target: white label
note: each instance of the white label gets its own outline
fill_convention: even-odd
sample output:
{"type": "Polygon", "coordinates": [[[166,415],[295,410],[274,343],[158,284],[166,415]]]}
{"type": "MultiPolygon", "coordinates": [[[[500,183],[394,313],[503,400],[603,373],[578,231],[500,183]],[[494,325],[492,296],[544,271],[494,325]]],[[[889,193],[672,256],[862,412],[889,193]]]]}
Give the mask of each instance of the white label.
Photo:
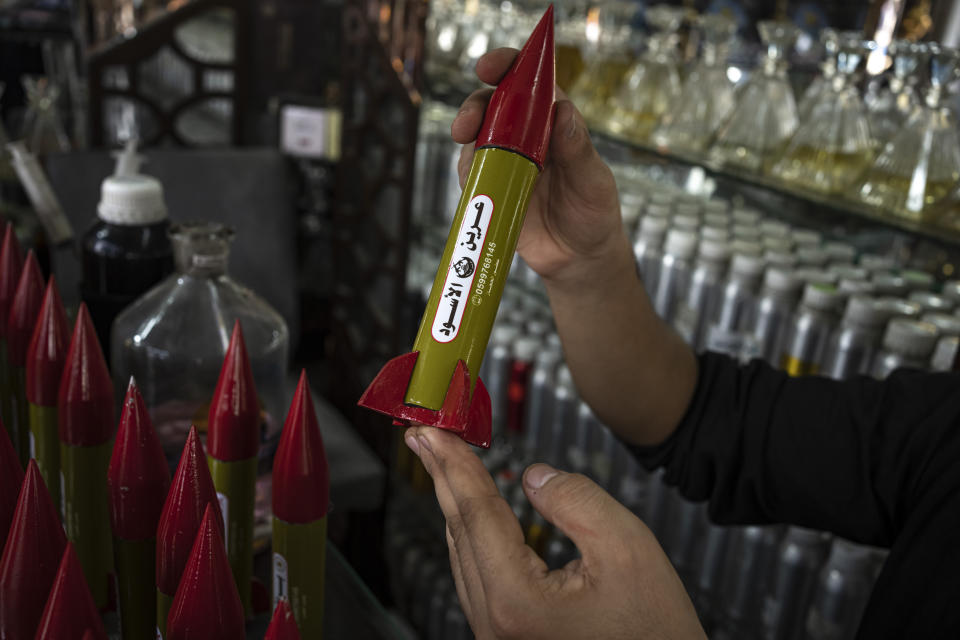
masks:
{"type": "Polygon", "coordinates": [[[36,446],[34,433],[31,430],[29,433],[29,457],[36,459],[36,446]]]}
{"type": "Polygon", "coordinates": [[[493,202],[487,195],[476,195],[467,205],[447,272],[431,331],[432,337],[439,343],[449,343],[457,337],[462,321],[465,308],[470,298],[471,290],[479,265],[485,239],[494,208],[493,202]]]}
{"type": "Polygon", "coordinates": [[[289,154],[302,157],[324,159],[335,159],[339,154],[339,137],[336,132],[339,127],[339,112],[331,109],[291,105],[285,105],[281,111],[281,135],[280,146],[282,151],[289,154]]]}
{"type": "Polygon", "coordinates": [[[273,555],[273,599],[272,610],[275,610],[279,600],[284,599],[289,600],[288,589],[288,567],[286,559],[276,551],[273,555]]]}
{"type": "Polygon", "coordinates": [[[224,529],[226,534],[224,537],[224,546],[225,550],[228,550],[229,531],[229,522],[228,518],[229,510],[229,498],[224,494],[217,491],[217,497],[224,524],[224,529]]]}
{"type": "Polygon", "coordinates": [[[724,330],[713,325],[708,332],[706,349],[708,350],[726,354],[736,357],[740,355],[742,346],[743,338],[741,334],[724,330]]]}

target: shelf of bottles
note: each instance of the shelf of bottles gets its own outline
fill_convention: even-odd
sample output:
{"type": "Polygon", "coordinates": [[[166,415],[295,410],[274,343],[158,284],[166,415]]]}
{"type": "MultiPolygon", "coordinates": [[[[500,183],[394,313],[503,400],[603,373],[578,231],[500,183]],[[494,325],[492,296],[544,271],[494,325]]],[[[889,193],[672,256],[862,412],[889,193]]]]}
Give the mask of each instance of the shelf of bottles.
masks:
{"type": "MultiPolygon", "coordinates": [[[[960,245],[960,146],[952,87],[960,75],[959,52],[935,43],[892,42],[884,48],[857,32],[825,29],[814,39],[787,22],[759,22],[760,52],[753,64],[733,22],[722,14],[693,15],[681,8],[659,5],[647,8],[642,17],[649,32],[646,37],[627,25],[638,20],[632,9],[613,3],[581,13],[560,14],[558,29],[558,81],[582,111],[596,137],[624,146],[644,161],[700,167],[710,175],[798,200],[814,208],[879,224],[943,244],[960,245]],[[788,63],[800,39],[810,59],[810,51],[820,49],[820,73],[801,91],[794,92],[798,76],[788,63]]],[[[531,17],[516,9],[506,12],[479,4],[471,21],[436,2],[429,25],[427,75],[435,95],[449,102],[465,92],[477,58],[491,48],[513,45],[531,17]]]]}

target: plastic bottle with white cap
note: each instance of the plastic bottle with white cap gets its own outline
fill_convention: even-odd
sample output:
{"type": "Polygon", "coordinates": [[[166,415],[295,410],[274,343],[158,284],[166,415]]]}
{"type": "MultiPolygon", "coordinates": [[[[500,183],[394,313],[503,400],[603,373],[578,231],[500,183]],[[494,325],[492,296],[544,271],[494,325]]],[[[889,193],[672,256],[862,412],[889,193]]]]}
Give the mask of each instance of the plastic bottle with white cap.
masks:
{"type": "Polygon", "coordinates": [[[830,338],[823,373],[831,378],[842,380],[869,373],[873,358],[878,348],[884,325],[888,319],[888,310],[868,296],[854,296],[848,299],[840,325],[830,338]]]}
{"type": "Polygon", "coordinates": [[[839,309],[842,298],[834,286],[829,284],[807,283],[799,306],[784,344],[781,367],[792,376],[815,375],[821,370],[828,341],[839,320],[839,309]]]}
{"type": "Polygon", "coordinates": [[[778,366],[783,341],[795,308],[797,304],[803,284],[787,267],[772,265],[767,268],[751,325],[744,338],[743,359],[761,358],[774,366],[778,366]]]}
{"type": "Polygon", "coordinates": [[[925,369],[935,348],[939,335],[938,327],[928,322],[899,318],[895,318],[888,323],[883,339],[882,348],[875,358],[872,371],[873,376],[879,379],[885,378],[895,369],[903,367],[917,369],[925,369]]]}
{"type": "Polygon", "coordinates": [[[729,246],[724,241],[702,238],[699,244],[698,256],[690,280],[686,295],[678,304],[674,320],[674,327],[684,340],[698,351],[703,347],[706,329],[706,320],[715,316],[722,292],[730,256],[729,246]]]}
{"type": "Polygon", "coordinates": [[[730,274],[724,286],[716,316],[708,319],[705,344],[707,350],[723,353],[739,358],[741,354],[745,332],[751,322],[755,308],[756,297],[765,264],[761,256],[748,253],[735,253],[730,266],[730,274]]]}
{"type": "Polygon", "coordinates": [[[957,351],[957,346],[960,339],[960,317],[945,313],[929,312],[922,315],[922,320],[933,324],[938,328],[940,335],[930,363],[930,369],[937,371],[952,371],[957,351]]]}
{"type": "Polygon", "coordinates": [[[656,291],[659,273],[660,263],[663,253],[663,244],[668,226],[668,219],[660,217],[648,215],[641,220],[638,234],[634,244],[634,253],[637,265],[638,274],[646,289],[651,295],[656,291]]]}
{"type": "Polygon", "coordinates": [[[103,181],[97,219],[84,236],[81,243],[82,263],[81,298],[87,305],[101,345],[109,362],[110,331],[113,320],[123,309],[172,272],[174,267],[171,243],[167,234],[169,226],[162,185],[155,178],[137,173],[141,161],[134,145],[129,145],[117,158],[117,172],[103,181]]]}
{"type": "Polygon", "coordinates": [[[956,305],[955,301],[928,291],[923,291],[917,290],[911,292],[908,297],[908,300],[915,302],[921,306],[925,312],[937,312],[948,313],[952,311],[956,305]]]}
{"type": "Polygon", "coordinates": [[[693,259],[696,252],[698,236],[695,232],[674,228],[668,233],[660,266],[659,280],[654,299],[654,305],[657,312],[667,323],[672,322],[676,307],[686,294],[693,265],[693,259]]]}

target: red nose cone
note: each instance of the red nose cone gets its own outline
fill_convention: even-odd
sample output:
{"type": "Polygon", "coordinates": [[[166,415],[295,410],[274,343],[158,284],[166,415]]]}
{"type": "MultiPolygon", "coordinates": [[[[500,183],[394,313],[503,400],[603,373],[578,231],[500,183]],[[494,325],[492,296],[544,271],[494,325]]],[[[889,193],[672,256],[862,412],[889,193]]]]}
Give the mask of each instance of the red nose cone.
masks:
{"type": "Polygon", "coordinates": [[[219,519],[219,507],[215,503],[207,507],[167,619],[167,640],[234,640],[245,637],[245,621],[243,607],[233,578],[220,532],[216,523],[219,519]]]}
{"type": "Polygon", "coordinates": [[[157,588],[167,595],[175,594],[207,506],[212,503],[221,535],[224,529],[216,493],[196,427],[192,427],[188,435],[180,461],[164,504],[157,529],[156,564],[157,588]]]}
{"type": "Polygon", "coordinates": [[[256,390],[244,340],[239,321],[236,321],[210,407],[208,426],[208,451],[212,457],[222,461],[233,461],[249,459],[257,455],[259,444],[260,411],[256,390]]]}
{"type": "Polygon", "coordinates": [[[11,305],[7,323],[8,358],[12,366],[24,368],[30,340],[35,327],[42,300],[44,289],[43,277],[32,250],[28,254],[11,305]]]}
{"type": "Polygon", "coordinates": [[[132,378],[126,395],[107,477],[110,500],[112,530],[116,537],[126,540],[146,540],[154,537],[170,484],[170,475],[159,439],[151,423],[142,397],[132,378]]]}
{"type": "Polygon", "coordinates": [[[26,394],[28,401],[38,406],[49,407],[56,407],[58,393],[70,339],[68,323],[63,304],[53,274],[49,279],[27,352],[26,361],[26,394]]]}
{"type": "Polygon", "coordinates": [[[518,152],[531,160],[542,169],[550,138],[553,118],[553,106],[555,98],[555,60],[553,6],[550,5],[512,65],[493,93],[486,110],[485,117],[477,138],[476,147],[498,147],[518,152]]]}
{"type": "Polygon", "coordinates": [[[73,446],[92,446],[108,442],[113,434],[113,388],[104,358],[86,304],[81,304],[67,355],[58,395],[58,412],[60,441],[73,446]]]}
{"type": "Polygon", "coordinates": [[[300,634],[292,611],[286,599],[280,599],[274,612],[272,619],[265,635],[264,640],[300,640],[300,634]]]}
{"type": "Polygon", "coordinates": [[[329,486],[327,460],[306,374],[302,371],[286,420],[276,454],[273,467],[272,494],[273,513],[277,518],[290,523],[307,523],[315,521],[327,514],[329,503],[329,486]]]}
{"type": "Polygon", "coordinates": [[[34,460],[29,461],[13,521],[0,564],[0,638],[33,638],[41,619],[46,601],[58,569],[67,541],[55,507],[34,460]]]}
{"type": "Polygon", "coordinates": [[[6,323],[20,277],[24,261],[22,250],[16,237],[13,225],[6,223],[2,244],[0,248],[0,320],[0,338],[5,338],[7,330],[6,323]]]}
{"type": "Polygon", "coordinates": [[[83,640],[87,632],[92,631],[94,639],[107,640],[107,636],[72,543],[68,543],[64,551],[57,575],[47,600],[42,619],[34,640],[83,640]]]}
{"type": "Polygon", "coordinates": [[[0,554],[4,547],[14,514],[23,480],[23,471],[8,435],[6,429],[0,426],[0,554]]]}

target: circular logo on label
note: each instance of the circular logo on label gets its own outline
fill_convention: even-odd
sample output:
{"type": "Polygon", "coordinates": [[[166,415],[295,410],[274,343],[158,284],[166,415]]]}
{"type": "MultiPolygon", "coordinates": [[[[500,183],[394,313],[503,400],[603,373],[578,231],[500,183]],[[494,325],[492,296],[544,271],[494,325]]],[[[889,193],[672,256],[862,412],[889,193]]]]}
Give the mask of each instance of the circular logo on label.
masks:
{"type": "Polygon", "coordinates": [[[462,257],[454,263],[453,268],[459,278],[466,278],[472,275],[475,270],[475,263],[468,257],[462,257]]]}

